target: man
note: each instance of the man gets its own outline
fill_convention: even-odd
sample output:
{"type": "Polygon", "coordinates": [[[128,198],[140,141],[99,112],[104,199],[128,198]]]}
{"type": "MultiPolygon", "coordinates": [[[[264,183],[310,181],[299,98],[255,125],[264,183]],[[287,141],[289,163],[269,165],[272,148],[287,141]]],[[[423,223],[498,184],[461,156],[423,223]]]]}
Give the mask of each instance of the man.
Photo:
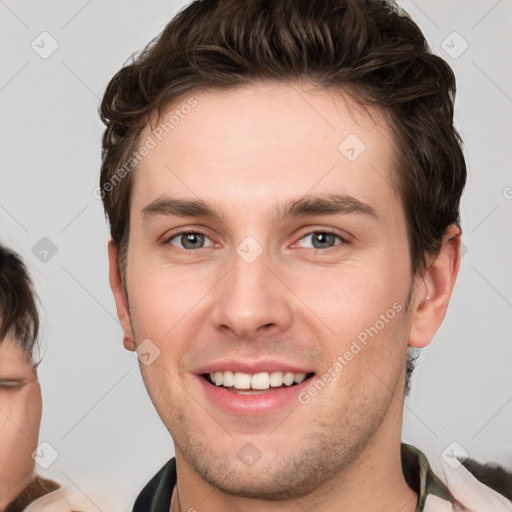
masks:
{"type": "Polygon", "coordinates": [[[407,350],[428,345],[443,320],[459,268],[460,248],[459,203],[467,174],[459,138],[453,126],[454,74],[446,63],[430,52],[419,28],[403,13],[385,1],[326,0],[312,2],[216,0],[191,3],[169,23],[160,37],[110,81],[100,109],[105,126],[100,192],[111,227],[110,280],[127,350],[138,351],[143,378],[154,405],[173,438],[176,454],[140,493],[133,511],[309,510],[314,511],[512,510],[507,499],[477,481],[462,467],[442,480],[433,474],[423,453],[400,440],[405,390],[412,363],[407,350]]]}

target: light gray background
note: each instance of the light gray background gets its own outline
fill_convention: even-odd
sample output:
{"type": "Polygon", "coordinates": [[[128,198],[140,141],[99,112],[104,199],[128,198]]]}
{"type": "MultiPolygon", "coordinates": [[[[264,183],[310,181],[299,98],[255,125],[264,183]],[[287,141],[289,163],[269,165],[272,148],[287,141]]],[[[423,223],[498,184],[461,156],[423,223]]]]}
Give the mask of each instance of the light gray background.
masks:
{"type": "MultiPolygon", "coordinates": [[[[0,194],[1,241],[19,251],[26,259],[44,307],[44,357],[40,370],[44,407],[40,440],[52,444],[59,458],[42,474],[79,488],[92,497],[106,490],[119,510],[128,510],[142,485],[173,453],[171,438],[157,416],[143,386],[136,358],[122,348],[121,335],[108,282],[106,243],[109,236],[100,201],[92,196],[99,177],[101,124],[96,112],[106,84],[127,58],[157,34],[185,2],[108,0],[34,2],[0,0],[1,73],[0,78],[1,173],[0,194]],[[31,250],[42,237],[50,238],[58,252],[44,263],[31,250]],[[45,60],[30,47],[33,41],[50,49],[48,36],[38,36],[45,30],[58,42],[58,49],[45,60]]],[[[413,381],[413,392],[405,408],[404,439],[422,448],[437,468],[436,459],[455,440],[472,456],[485,461],[492,459],[512,469],[512,377],[511,213],[512,205],[511,146],[512,81],[511,70],[511,0],[414,1],[400,2],[424,31],[432,47],[450,63],[459,79],[455,121],[465,142],[469,178],[462,205],[465,254],[447,318],[430,347],[424,351],[413,381]],[[469,46],[460,56],[452,57],[463,49],[465,40],[469,46]]]]}

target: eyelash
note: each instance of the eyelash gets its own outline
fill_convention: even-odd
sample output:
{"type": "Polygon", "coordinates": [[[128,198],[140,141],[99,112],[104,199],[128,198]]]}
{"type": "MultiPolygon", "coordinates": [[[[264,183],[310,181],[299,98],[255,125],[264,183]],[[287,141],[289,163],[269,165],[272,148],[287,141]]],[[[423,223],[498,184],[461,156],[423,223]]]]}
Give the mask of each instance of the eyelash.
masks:
{"type": "Polygon", "coordinates": [[[0,389],[9,390],[16,389],[22,386],[23,382],[18,380],[4,379],[0,379],[0,389]]]}
{"type": "MultiPolygon", "coordinates": [[[[310,231],[303,234],[299,239],[299,241],[303,240],[307,236],[320,233],[325,234],[332,235],[338,238],[342,242],[331,247],[323,249],[309,248],[311,250],[324,252],[337,247],[337,246],[349,244],[348,240],[343,237],[336,231],[325,228],[319,229],[310,231]]],[[[190,229],[188,230],[184,230],[174,233],[166,238],[164,243],[170,245],[170,241],[175,238],[179,237],[186,234],[199,234],[209,238],[207,234],[199,230],[190,229]]],[[[173,246],[176,250],[180,251],[189,252],[196,252],[210,247],[205,247],[197,249],[184,249],[177,247],[173,246]]],[[[298,249],[309,249],[304,247],[298,249]]]]}

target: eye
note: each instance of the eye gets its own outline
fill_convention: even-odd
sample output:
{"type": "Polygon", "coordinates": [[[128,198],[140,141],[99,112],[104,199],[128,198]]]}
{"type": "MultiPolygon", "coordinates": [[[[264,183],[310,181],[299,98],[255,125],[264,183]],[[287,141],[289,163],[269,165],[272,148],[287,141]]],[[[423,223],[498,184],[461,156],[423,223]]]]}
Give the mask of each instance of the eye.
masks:
{"type": "Polygon", "coordinates": [[[172,245],[181,249],[190,250],[195,250],[200,249],[205,247],[209,247],[213,245],[212,241],[205,235],[198,232],[191,231],[187,232],[182,232],[175,235],[168,239],[168,243],[172,245]]]}
{"type": "Polygon", "coordinates": [[[24,384],[24,382],[20,380],[10,379],[0,379],[0,390],[3,389],[12,389],[20,387],[24,384]]]}
{"type": "Polygon", "coordinates": [[[346,242],[341,236],[333,232],[327,231],[315,231],[303,237],[299,242],[299,246],[302,247],[317,249],[328,249],[335,246],[340,244],[346,242]],[[309,245],[306,244],[312,244],[312,247],[309,245]]]}

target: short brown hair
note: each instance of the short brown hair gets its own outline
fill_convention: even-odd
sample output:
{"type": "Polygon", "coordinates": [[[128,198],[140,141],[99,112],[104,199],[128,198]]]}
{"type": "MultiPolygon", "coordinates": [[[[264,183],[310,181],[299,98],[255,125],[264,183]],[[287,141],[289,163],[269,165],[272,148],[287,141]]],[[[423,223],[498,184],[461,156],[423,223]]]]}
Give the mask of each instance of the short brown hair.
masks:
{"type": "Polygon", "coordinates": [[[392,2],[381,0],[199,0],[193,2],[174,17],[159,37],[150,43],[141,54],[117,73],[108,84],[100,109],[101,118],[106,125],[103,140],[100,192],[114,241],[118,248],[122,275],[129,234],[129,206],[134,172],[118,173],[137,146],[140,133],[155,113],[159,115],[173,102],[196,90],[229,88],[257,81],[306,81],[327,89],[336,89],[349,93],[363,105],[377,106],[383,111],[393,131],[396,149],[396,182],[406,215],[412,271],[416,274],[425,271],[426,255],[434,255],[439,251],[446,228],[452,223],[459,224],[459,204],[466,177],[466,168],[459,135],[453,125],[453,105],[455,93],[455,77],[447,63],[431,52],[419,27],[392,2]]]}
{"type": "Polygon", "coordinates": [[[37,298],[33,289],[33,285],[25,265],[17,253],[0,244],[0,344],[11,332],[14,337],[14,341],[22,348],[29,360],[33,360],[33,353],[39,330],[39,316],[37,306],[37,298]]]}

